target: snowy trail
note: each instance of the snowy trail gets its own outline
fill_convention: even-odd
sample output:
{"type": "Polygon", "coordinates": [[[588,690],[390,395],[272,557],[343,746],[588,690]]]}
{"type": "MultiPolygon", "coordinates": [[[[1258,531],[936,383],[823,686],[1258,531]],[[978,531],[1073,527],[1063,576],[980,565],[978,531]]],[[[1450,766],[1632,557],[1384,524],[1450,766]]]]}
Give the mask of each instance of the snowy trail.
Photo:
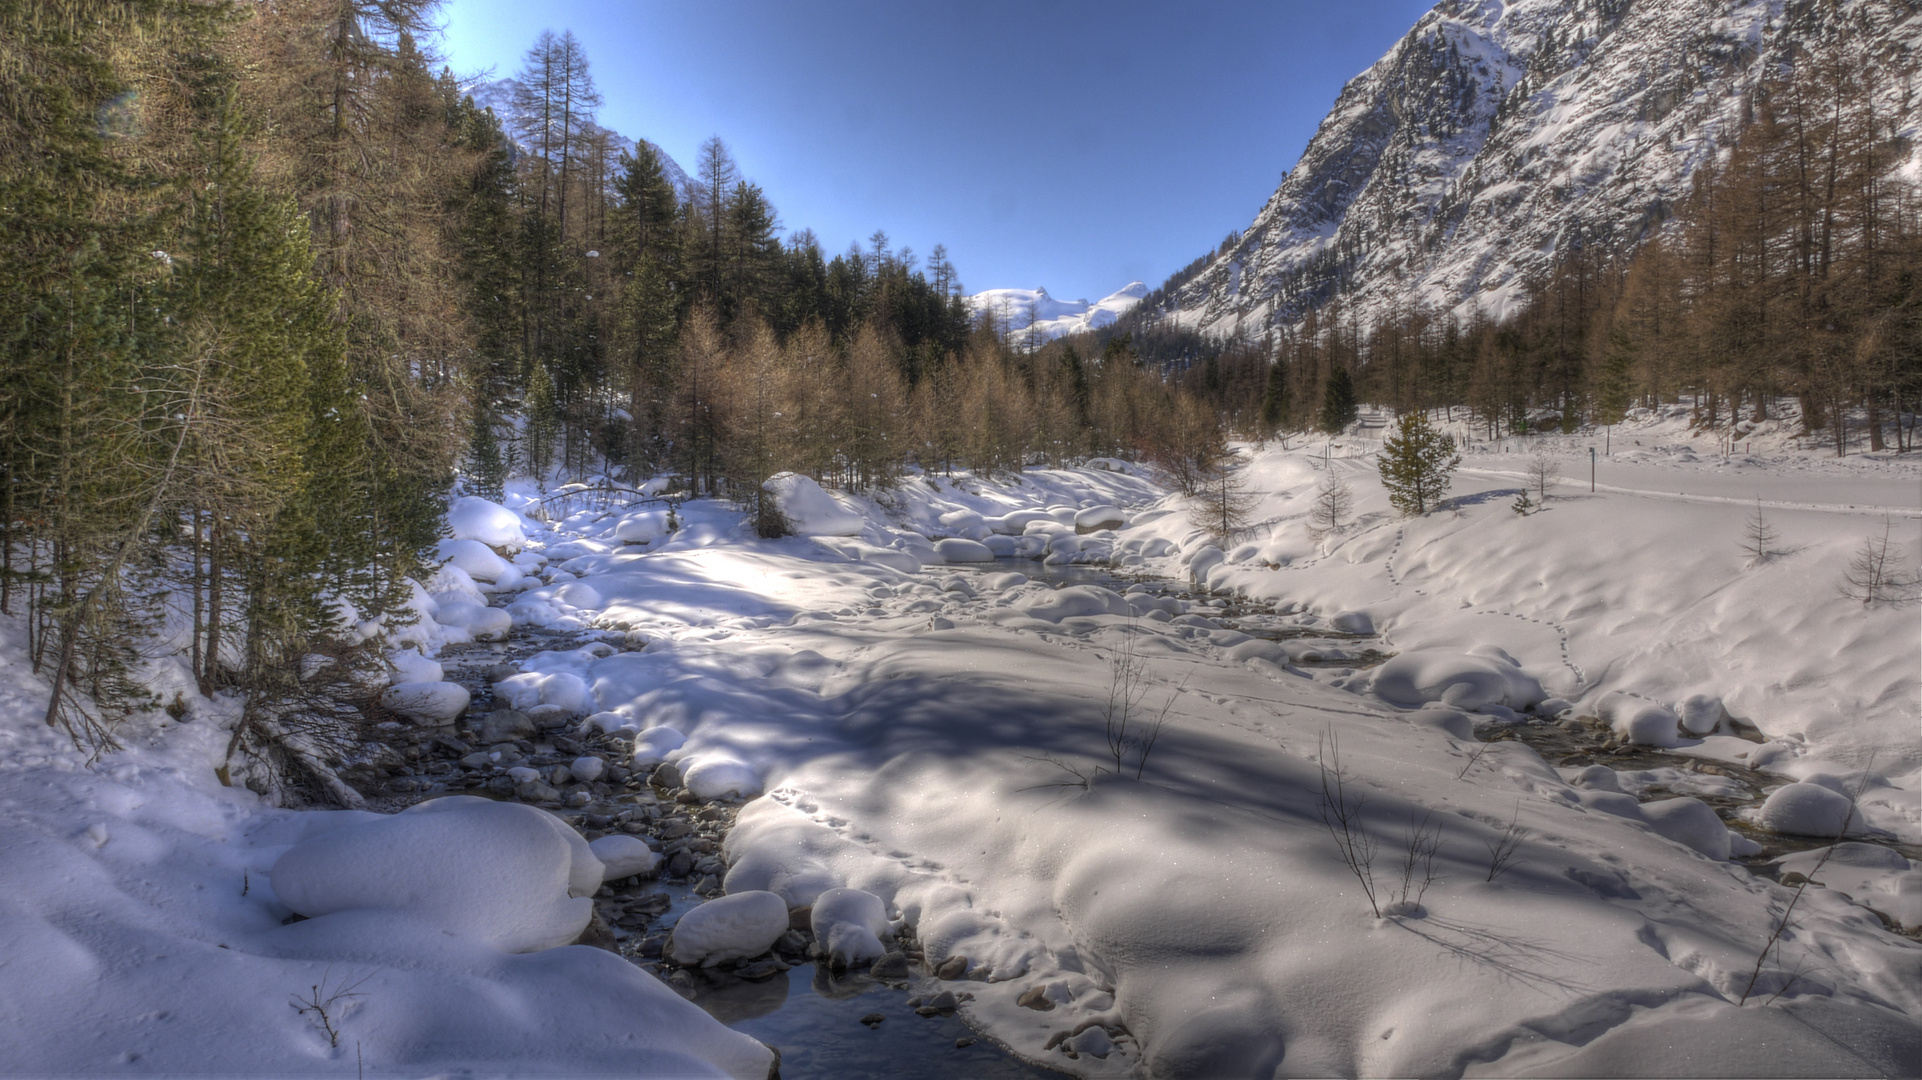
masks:
{"type": "MultiPolygon", "coordinates": [[[[1922,518],[1922,490],[1922,480],[1907,482],[1907,491],[1899,492],[1911,498],[1907,503],[1842,503],[1797,501],[1764,497],[1759,503],[1763,508],[1838,514],[1922,518]]],[[[1735,506],[1752,509],[1757,505],[1757,498],[1612,485],[1597,482],[1594,492],[1702,504],[1735,506]]],[[[1462,467],[1459,474],[1515,482],[1518,488],[1530,481],[1526,472],[1469,467],[1462,467]]],[[[1563,491],[1582,488],[1577,477],[1565,474],[1558,485],[1563,491]]],[[[1902,481],[1886,485],[1892,489],[1899,487],[1902,481]]]]}

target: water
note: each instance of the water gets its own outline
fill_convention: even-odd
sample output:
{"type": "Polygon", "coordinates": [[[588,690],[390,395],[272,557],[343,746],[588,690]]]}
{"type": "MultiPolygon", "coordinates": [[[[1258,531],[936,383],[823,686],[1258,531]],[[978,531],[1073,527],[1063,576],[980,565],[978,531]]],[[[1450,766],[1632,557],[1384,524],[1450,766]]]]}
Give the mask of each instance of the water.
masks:
{"type": "MultiPolygon", "coordinates": [[[[668,983],[721,1022],[779,1050],[781,1080],[889,1080],[906,1075],[937,1080],[1058,1080],[1063,1074],[1020,1059],[951,1015],[919,1016],[908,1003],[913,995],[931,996],[943,987],[962,993],[972,984],[961,982],[943,984],[923,976],[892,985],[859,972],[835,973],[808,962],[761,980],[749,980],[721,971],[694,968],[668,983]],[[878,1014],[879,1023],[864,1023],[878,1014]]],[[[662,887],[672,903],[649,933],[661,933],[701,899],[684,885],[668,884],[662,887]]]]}

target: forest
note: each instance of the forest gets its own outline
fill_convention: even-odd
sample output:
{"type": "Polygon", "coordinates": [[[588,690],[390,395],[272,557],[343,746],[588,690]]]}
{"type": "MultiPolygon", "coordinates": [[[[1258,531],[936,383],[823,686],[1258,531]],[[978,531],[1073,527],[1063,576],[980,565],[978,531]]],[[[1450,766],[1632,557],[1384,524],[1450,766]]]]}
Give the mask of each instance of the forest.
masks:
{"type": "Polygon", "coordinates": [[[190,659],[203,693],[238,692],[249,703],[229,753],[272,759],[317,699],[347,692],[380,620],[401,609],[438,535],[449,488],[497,496],[507,476],[670,480],[674,491],[735,500],[768,537],[785,529],[761,481],[788,469],[850,491],[886,491],[909,469],[996,473],[1104,454],[1158,462],[1191,494],[1227,461],[1227,439],[1345,425],[1359,400],[1403,410],[1464,409],[1492,435],[1613,423],[1634,405],[1691,396],[1704,428],[1761,418],[1787,400],[1838,448],[1911,449],[1922,392],[1922,206],[1888,171],[1903,149],[1876,108],[1878,67],[1817,55],[1759,95],[1736,145],[1630,249],[1577,235],[1507,319],[1411,309],[1366,322],[1335,297],[1297,327],[1256,340],[1213,341],[1156,320],[1151,304],[1102,333],[1016,348],[992,321],[970,319],[957,269],[940,246],[924,262],[880,232],[830,258],[811,230],[785,228],[769,195],[742,174],[719,136],[701,145],[692,181],[677,190],[649,145],[603,129],[586,50],[571,33],[543,33],[527,50],[507,116],[482,108],[435,55],[431,0],[287,0],[237,6],[171,0],[0,0],[0,345],[1,611],[26,614],[34,663],[59,687],[47,717],[93,745],[111,745],[107,707],[143,703],[128,671],[155,636],[190,659]]]}

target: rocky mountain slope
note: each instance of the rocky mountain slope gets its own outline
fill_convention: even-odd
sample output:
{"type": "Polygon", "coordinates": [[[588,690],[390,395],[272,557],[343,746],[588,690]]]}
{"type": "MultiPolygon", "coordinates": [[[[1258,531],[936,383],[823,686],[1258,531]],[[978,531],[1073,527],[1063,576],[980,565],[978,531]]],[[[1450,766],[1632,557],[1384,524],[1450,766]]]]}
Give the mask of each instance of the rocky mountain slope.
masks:
{"type": "MultiPolygon", "coordinates": [[[[1378,62],[1346,85],[1295,167],[1239,239],[1190,278],[1152,300],[1146,312],[1218,334],[1257,333],[1296,322],[1307,310],[1344,293],[1364,320],[1420,304],[1441,312],[1479,305],[1499,317],[1523,284],[1576,245],[1633,246],[1664,221],[1698,169],[1725,148],[1740,124],[1749,93],[1767,71],[1797,62],[1797,48],[1834,40],[1843,21],[1860,15],[1869,30],[1861,46],[1887,57],[1922,54],[1922,4],[1905,0],[1672,0],[1443,0],[1378,62]]],[[[1880,103],[1912,153],[1902,171],[1910,182],[1922,181],[1916,147],[1918,85],[1912,67],[1906,84],[1885,83],[1880,103]]]]}

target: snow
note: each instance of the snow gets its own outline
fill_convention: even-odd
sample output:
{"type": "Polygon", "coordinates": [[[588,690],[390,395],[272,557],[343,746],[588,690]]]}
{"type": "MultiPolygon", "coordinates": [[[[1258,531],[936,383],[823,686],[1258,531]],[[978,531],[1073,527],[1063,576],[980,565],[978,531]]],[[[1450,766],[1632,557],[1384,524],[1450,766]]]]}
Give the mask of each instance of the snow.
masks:
{"type": "Polygon", "coordinates": [[[442,540],[438,546],[439,557],[467,575],[475,582],[485,582],[503,589],[511,587],[522,575],[516,567],[481,541],[472,539],[442,540]]]}
{"type": "Polygon", "coordinates": [[[1639,745],[1667,748],[1678,745],[1678,719],[1675,713],[1659,703],[1637,699],[1621,694],[1604,696],[1597,704],[1597,713],[1623,741],[1639,745]]]}
{"type": "Polygon", "coordinates": [[[825,891],[813,901],[810,914],[810,927],[833,968],[844,968],[870,962],[883,956],[887,950],[880,939],[891,931],[885,905],[879,897],[859,889],[838,888],[825,891]]]}
{"type": "MultiPolygon", "coordinates": [[[[634,767],[670,761],[697,797],[746,799],[722,849],[724,895],[684,914],[671,948],[694,964],[758,955],[810,904],[852,961],[896,925],[910,926],[932,961],[966,958],[966,1019],[1020,1054],[1079,1075],[1726,1073],[1788,1063],[1804,1075],[1922,1069],[1922,948],[1882,928],[1922,899],[1922,877],[1877,849],[1826,865],[1746,1007],[1736,1005],[1789,893],[1726,857],[1740,849],[1704,801],[1730,796],[1730,769],[1791,783],[1751,816],[1858,801],[1861,837],[1922,842],[1914,610],[1852,604],[1832,589],[1848,554],[1885,513],[1922,516],[1918,468],[1900,460],[1830,463],[1769,448],[1753,465],[1669,450],[1602,466],[1596,493],[1566,485],[1527,519],[1507,511],[1525,453],[1472,445],[1448,506],[1417,520],[1390,515],[1363,438],[1341,447],[1248,448],[1256,554],[1215,549],[1148,470],[1033,469],[1011,478],[910,476],[886,501],[822,493],[860,523],[844,537],[759,539],[736,508],[696,499],[676,509],[684,527],[636,549],[617,539],[621,513],[528,527],[530,584],[508,606],[515,620],[584,635],[526,659],[496,696],[637,734],[634,767]],[[998,537],[1140,560],[1139,571],[1180,580],[1195,566],[1281,642],[1228,631],[1212,598],[1048,582],[1054,568],[932,561],[962,509],[998,537]],[[1556,769],[1520,741],[1475,742],[1474,726],[1601,715],[1650,706],[1665,710],[1673,754],[1702,758],[1705,768],[1556,769]],[[1389,918],[1376,918],[1321,824],[1323,777],[1337,768],[1360,797],[1389,918]],[[1117,660],[1131,657],[1141,715],[1168,718],[1137,778],[1137,741],[1118,772],[1105,740],[1117,660]],[[1410,825],[1425,814],[1443,830],[1435,882],[1407,907],[1395,887],[1410,825]],[[1356,489],[1356,524],[1320,541],[1307,535],[1306,502],[1329,467],[1356,489]],[[1793,551],[1751,568],[1735,542],[1758,487],[1793,551]],[[1361,649],[1342,629],[1393,658],[1378,667],[1289,667],[1289,658],[1361,649]],[[1076,514],[1105,504],[1127,515],[1112,537],[1070,535],[1076,514]],[[1491,880],[1488,848],[1518,834],[1516,858],[1491,880]],[[909,569],[859,556],[867,550],[910,554],[909,569]]],[[[633,866],[532,809],[496,830],[465,802],[388,817],[278,812],[210,777],[228,733],[202,708],[90,769],[37,721],[45,692],[13,651],[0,673],[1,964],[48,974],[27,991],[0,981],[20,1071],[94,1073],[125,1049],[157,1071],[304,1074],[335,1060],[284,1001],[326,972],[379,975],[348,1031],[386,1071],[764,1076],[768,1058],[617,957],[587,948],[504,949],[559,941],[601,877],[633,866]],[[335,909],[288,927],[275,863],[288,873],[335,909]],[[197,1031],[237,1032],[230,1050],[132,1019],[173,1008],[197,1031]]],[[[1683,420],[1616,431],[1616,448],[1684,444],[1683,420]]]]}
{"type": "Polygon", "coordinates": [[[1086,332],[1111,325],[1122,314],[1136,306],[1150,291],[1144,282],[1133,281],[1098,301],[1077,300],[1065,301],[1052,297],[1045,288],[1027,289],[992,289],[966,297],[971,315],[989,317],[1004,331],[1024,342],[1044,343],[1066,335],[1086,332]]]}
{"type": "Polygon", "coordinates": [[[992,563],[996,557],[995,553],[983,543],[965,538],[953,537],[935,541],[935,555],[940,561],[948,563],[992,563]]]}
{"type": "Polygon", "coordinates": [[[470,496],[457,499],[449,509],[447,516],[450,531],[456,540],[477,542],[502,553],[510,555],[521,550],[527,544],[522,520],[518,514],[500,505],[478,497],[470,496]]]}
{"type": "Polygon", "coordinates": [[[788,905],[779,895],[763,891],[735,892],[700,905],[683,914],[675,926],[666,948],[666,955],[684,966],[711,965],[733,959],[750,958],[766,952],[789,927],[788,905]]]}
{"type": "Polygon", "coordinates": [[[579,937],[592,915],[591,899],[569,894],[574,852],[545,812],[521,805],[479,800],[442,810],[426,802],[415,810],[330,830],[296,844],[274,864],[270,879],[275,895],[293,911],[310,918],[295,931],[299,936],[350,939],[371,916],[409,918],[506,952],[529,952],[565,945],[579,937]]]}
{"type": "Polygon", "coordinates": [[[639,838],[623,834],[609,834],[590,842],[589,846],[593,854],[604,866],[607,879],[614,880],[651,873],[659,865],[660,855],[639,838]]]}
{"type": "Polygon", "coordinates": [[[796,535],[811,536],[854,536],[861,532],[864,522],[860,515],[844,507],[810,477],[793,473],[780,473],[764,482],[764,489],[774,496],[776,504],[796,535]]]}
{"type": "Polygon", "coordinates": [[[419,724],[429,726],[450,724],[465,712],[470,700],[470,693],[457,683],[443,681],[397,682],[382,693],[382,705],[419,724]]]}
{"type": "Polygon", "coordinates": [[[1770,793],[1757,814],[1758,823],[1774,831],[1799,835],[1838,838],[1843,835],[1845,825],[1858,830],[1856,823],[1850,821],[1851,801],[1847,795],[1839,794],[1820,784],[1801,782],[1783,786],[1770,793]]]}

